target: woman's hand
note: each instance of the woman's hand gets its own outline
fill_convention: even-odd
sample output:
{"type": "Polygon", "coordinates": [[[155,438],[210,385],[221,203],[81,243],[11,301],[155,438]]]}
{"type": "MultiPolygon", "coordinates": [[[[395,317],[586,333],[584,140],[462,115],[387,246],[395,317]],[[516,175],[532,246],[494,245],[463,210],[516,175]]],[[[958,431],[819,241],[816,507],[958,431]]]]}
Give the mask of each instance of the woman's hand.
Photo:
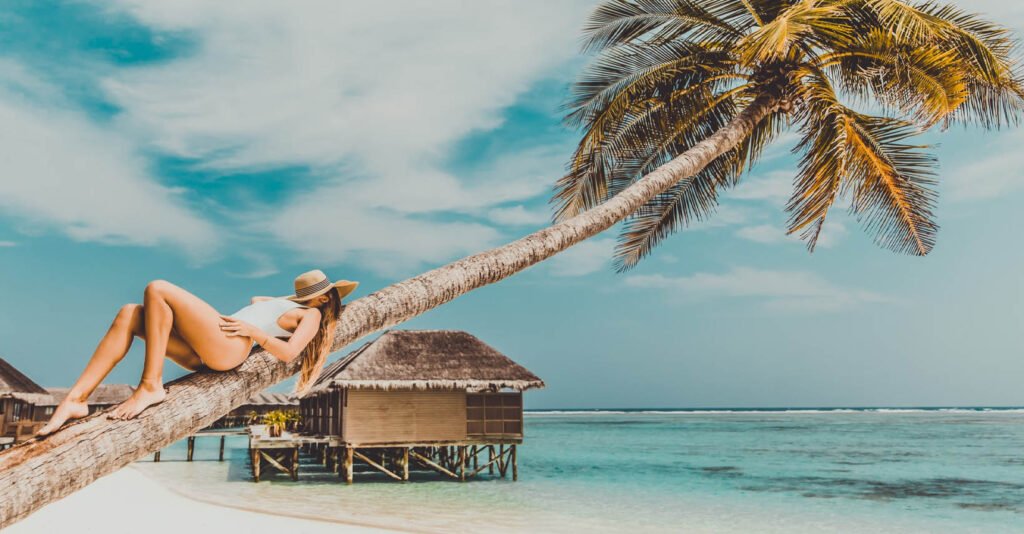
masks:
{"type": "Polygon", "coordinates": [[[255,340],[264,340],[269,336],[259,328],[252,324],[234,317],[219,315],[222,319],[220,323],[221,330],[229,337],[234,336],[242,336],[251,337],[255,340]]]}

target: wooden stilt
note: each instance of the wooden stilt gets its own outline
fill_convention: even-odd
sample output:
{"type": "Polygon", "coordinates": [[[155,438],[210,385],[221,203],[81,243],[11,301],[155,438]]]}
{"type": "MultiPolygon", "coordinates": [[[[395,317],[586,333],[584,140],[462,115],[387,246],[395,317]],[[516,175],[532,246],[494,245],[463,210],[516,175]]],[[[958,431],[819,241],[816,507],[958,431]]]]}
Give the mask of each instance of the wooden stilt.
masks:
{"type": "Polygon", "coordinates": [[[402,466],[403,470],[403,476],[402,474],[403,481],[409,481],[409,447],[405,447],[403,450],[402,466]]]}
{"type": "Polygon", "coordinates": [[[467,451],[467,446],[459,446],[459,469],[460,481],[465,481],[466,469],[467,457],[466,459],[467,451]]]}
{"type": "Polygon", "coordinates": [[[478,450],[476,445],[473,445],[471,450],[472,462],[474,471],[476,468],[477,470],[478,464],[478,460],[477,456],[478,454],[478,450]]]}
{"type": "Polygon", "coordinates": [[[296,447],[292,449],[291,464],[290,466],[291,470],[291,475],[294,482],[298,480],[299,453],[297,445],[296,447]]]}
{"type": "Polygon", "coordinates": [[[158,450],[154,453],[154,457],[153,461],[155,462],[159,462],[160,460],[160,450],[158,450]]]}
{"type": "Polygon", "coordinates": [[[391,477],[397,480],[402,480],[402,478],[396,474],[385,468],[382,464],[377,462],[373,460],[367,456],[357,451],[354,451],[353,454],[357,457],[373,467],[381,471],[391,477]]]}
{"type": "Polygon", "coordinates": [[[354,452],[352,447],[345,447],[344,472],[344,476],[346,483],[351,484],[353,481],[353,452],[354,452]]]}
{"type": "Polygon", "coordinates": [[[504,478],[506,473],[506,468],[505,455],[504,444],[500,445],[498,456],[499,458],[498,466],[499,472],[501,477],[504,478]]]}
{"type": "Polygon", "coordinates": [[[478,467],[467,475],[467,478],[477,475],[481,471],[486,468],[490,469],[493,474],[493,465],[500,459],[492,453],[489,461],[483,465],[478,467]]]}
{"type": "Polygon", "coordinates": [[[330,471],[334,472],[334,453],[332,447],[325,447],[324,455],[325,461],[325,467],[330,471]]]}
{"type": "Polygon", "coordinates": [[[488,466],[489,474],[493,476],[494,470],[494,462],[495,456],[494,449],[493,445],[487,445],[488,450],[489,460],[487,466],[488,466]]]}
{"type": "Polygon", "coordinates": [[[219,461],[223,461],[224,457],[225,442],[226,436],[221,436],[220,438],[219,453],[219,461]]]}
{"type": "Polygon", "coordinates": [[[195,436],[189,436],[187,440],[187,461],[191,462],[193,459],[194,448],[195,440],[195,436]]]}
{"type": "Polygon", "coordinates": [[[288,463],[288,459],[290,455],[288,450],[276,449],[270,449],[271,452],[262,451],[258,451],[259,455],[274,467],[283,473],[290,473],[290,469],[283,464],[288,463]],[[279,453],[281,458],[275,458],[274,455],[279,453]]]}
{"type": "Polygon", "coordinates": [[[512,477],[513,481],[517,481],[518,476],[517,463],[517,447],[514,443],[511,448],[510,456],[511,454],[512,473],[512,477]]]}
{"type": "Polygon", "coordinates": [[[260,474],[260,460],[261,462],[260,454],[258,449],[252,449],[251,453],[254,482],[259,482],[260,474]]]}
{"type": "Polygon", "coordinates": [[[415,459],[427,466],[433,468],[438,471],[451,477],[457,479],[458,475],[447,469],[441,465],[420,454],[415,451],[410,451],[410,455],[415,459]]]}

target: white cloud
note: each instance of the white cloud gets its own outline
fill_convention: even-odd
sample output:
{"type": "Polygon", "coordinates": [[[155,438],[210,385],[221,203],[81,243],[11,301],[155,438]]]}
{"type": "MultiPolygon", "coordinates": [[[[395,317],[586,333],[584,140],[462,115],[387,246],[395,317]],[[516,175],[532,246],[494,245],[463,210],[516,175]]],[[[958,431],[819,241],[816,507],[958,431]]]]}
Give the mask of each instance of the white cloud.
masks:
{"type": "Polygon", "coordinates": [[[56,229],[76,240],[115,244],[152,245],[169,242],[182,248],[199,262],[214,250],[218,240],[210,224],[192,212],[174,191],[157,183],[147,172],[147,164],[128,140],[106,128],[93,124],[87,117],[55,100],[59,92],[45,82],[33,77],[20,65],[6,61],[0,63],[0,74],[11,74],[0,87],[0,189],[0,210],[22,219],[24,224],[56,229]]]}
{"type": "Polygon", "coordinates": [[[191,0],[173,3],[121,0],[118,5],[154,28],[195,34],[200,44],[195,55],[139,68],[125,69],[106,79],[103,86],[112,100],[123,109],[119,122],[151,147],[225,171],[275,168],[287,165],[310,166],[323,181],[314,181],[288,205],[274,207],[274,220],[266,226],[272,235],[313,261],[344,261],[359,257],[397,273],[421,262],[438,263],[495,243],[499,231],[482,224],[449,220],[454,213],[488,218],[500,224],[531,220],[534,214],[493,209],[500,204],[528,199],[547,191],[559,176],[571,147],[549,146],[511,150],[480,170],[459,177],[444,169],[453,145],[471,133],[492,130],[503,122],[502,112],[536,82],[577,57],[577,30],[591,3],[586,1],[469,3],[455,1],[366,3],[361,1],[251,2],[240,3],[191,0]]]}
{"type": "Polygon", "coordinates": [[[737,236],[748,240],[766,244],[771,244],[789,241],[791,238],[785,235],[785,230],[769,224],[762,224],[760,225],[743,227],[734,232],[737,236]]]}
{"type": "Polygon", "coordinates": [[[597,272],[610,264],[616,242],[614,238],[601,238],[593,237],[576,244],[547,260],[551,274],[557,276],[581,276],[597,272]]]}
{"type": "Polygon", "coordinates": [[[490,226],[469,222],[442,222],[409,218],[384,210],[363,209],[358,206],[348,206],[338,199],[343,199],[345,195],[328,187],[320,194],[307,196],[289,206],[276,216],[268,220],[261,214],[262,210],[241,216],[240,223],[252,229],[259,229],[277,238],[282,244],[291,248],[310,261],[329,263],[357,263],[384,276],[408,275],[422,263],[439,264],[455,257],[476,253],[500,244],[499,232],[490,226]],[[339,200],[332,203],[326,199],[339,200]]]}
{"type": "MultiPolygon", "coordinates": [[[[798,234],[787,235],[785,229],[771,224],[762,224],[739,228],[734,234],[738,237],[763,244],[794,243],[804,244],[798,234]]],[[[818,239],[817,248],[826,248],[836,245],[847,233],[847,229],[843,224],[827,218],[826,222],[818,239]]]]}
{"type": "Polygon", "coordinates": [[[0,247],[12,247],[17,246],[17,243],[13,241],[0,241],[0,247]]]}
{"type": "Polygon", "coordinates": [[[245,259],[248,269],[243,272],[227,272],[226,275],[240,278],[255,279],[271,276],[280,272],[271,257],[266,254],[261,252],[245,251],[240,255],[245,259]]]}
{"type": "Polygon", "coordinates": [[[997,23],[1015,30],[1019,33],[1020,31],[1024,31],[1024,11],[1017,0],[972,0],[969,2],[957,2],[965,11],[981,15],[984,19],[993,21],[997,23]]]}
{"type": "Polygon", "coordinates": [[[974,151],[962,155],[963,160],[954,162],[951,171],[942,173],[942,178],[947,182],[949,189],[949,198],[954,201],[973,201],[994,198],[1024,186],[1024,178],[1021,174],[1022,158],[1019,148],[1024,141],[1024,132],[1017,130],[1004,136],[998,141],[989,145],[984,150],[974,151]]]}
{"type": "Polygon", "coordinates": [[[530,210],[521,204],[515,206],[491,209],[488,214],[488,218],[497,224],[514,226],[524,226],[543,225],[550,222],[552,215],[545,210],[540,209],[536,210],[530,210]]]}
{"type": "Polygon", "coordinates": [[[759,162],[767,162],[776,160],[791,154],[792,150],[798,143],[801,137],[798,132],[791,130],[783,131],[763,152],[759,162]]]}
{"type": "Polygon", "coordinates": [[[689,276],[669,277],[660,274],[628,276],[625,282],[628,286],[669,291],[672,295],[685,301],[714,297],[742,298],[760,300],[765,307],[778,310],[801,311],[833,311],[861,304],[892,302],[891,298],[869,291],[839,287],[813,273],[798,271],[781,271],[763,270],[745,267],[736,267],[725,273],[697,273],[689,276]]]}
{"type": "Polygon", "coordinates": [[[776,206],[784,206],[792,193],[792,181],[795,174],[795,170],[776,170],[760,175],[745,176],[735,189],[727,193],[727,197],[744,200],[764,201],[776,206]]]}
{"type": "Polygon", "coordinates": [[[543,147],[504,154],[472,174],[469,185],[463,187],[454,178],[439,171],[423,170],[405,186],[397,183],[387,187],[384,180],[355,180],[330,182],[285,206],[269,206],[256,212],[273,214],[270,218],[260,215],[254,220],[240,221],[240,226],[252,229],[260,228],[286,246],[294,249],[311,261],[334,262],[354,261],[388,276],[405,275],[424,264],[436,265],[460,256],[472,254],[503,243],[502,234],[495,227],[475,222],[434,220],[428,215],[468,214],[508,224],[511,216],[531,216],[530,212],[497,214],[488,206],[533,197],[548,189],[556,178],[565,152],[559,152],[557,147],[543,147]],[[443,192],[435,188],[421,189],[425,172],[452,186],[443,192]]]}
{"type": "Polygon", "coordinates": [[[683,230],[688,231],[698,231],[739,225],[746,223],[759,214],[755,211],[743,206],[738,206],[734,204],[720,204],[715,209],[705,220],[694,223],[683,230]]]}

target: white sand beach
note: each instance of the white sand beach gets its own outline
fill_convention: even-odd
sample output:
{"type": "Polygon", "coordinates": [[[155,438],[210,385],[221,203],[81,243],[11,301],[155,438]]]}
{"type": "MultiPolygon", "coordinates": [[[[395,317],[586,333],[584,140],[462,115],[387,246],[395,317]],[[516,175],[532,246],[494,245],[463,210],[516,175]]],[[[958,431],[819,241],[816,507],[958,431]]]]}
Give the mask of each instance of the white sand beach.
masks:
{"type": "Polygon", "coordinates": [[[168,489],[130,466],[102,478],[81,490],[42,508],[27,518],[3,530],[4,534],[37,534],[41,532],[63,531],[81,533],[125,534],[139,532],[140,527],[144,527],[147,534],[169,534],[219,532],[235,532],[251,534],[271,534],[374,533],[378,534],[390,531],[354,525],[266,514],[209,504],[184,497],[168,489]]]}

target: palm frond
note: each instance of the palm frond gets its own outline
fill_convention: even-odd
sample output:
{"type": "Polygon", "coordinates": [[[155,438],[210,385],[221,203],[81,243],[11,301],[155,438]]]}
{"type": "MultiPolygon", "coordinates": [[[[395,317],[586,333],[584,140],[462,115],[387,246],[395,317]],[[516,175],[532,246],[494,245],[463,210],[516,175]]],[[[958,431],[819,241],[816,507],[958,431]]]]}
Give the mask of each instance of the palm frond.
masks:
{"type": "Polygon", "coordinates": [[[851,208],[880,245],[897,252],[925,255],[932,249],[938,227],[933,220],[932,212],[936,198],[934,172],[936,158],[922,150],[929,146],[904,144],[905,140],[921,132],[912,123],[887,117],[874,117],[851,110],[839,102],[832,87],[821,73],[812,69],[807,72],[801,94],[803,107],[800,113],[804,135],[797,149],[804,152],[794,193],[786,207],[791,214],[789,232],[805,230],[803,236],[812,250],[828,210],[838,195],[848,190],[852,196],[851,208]]]}
{"type": "Polygon", "coordinates": [[[845,12],[841,5],[832,3],[799,2],[791,5],[782,11],[772,20],[744,36],[737,44],[737,52],[741,64],[751,65],[777,62],[792,57],[791,53],[796,47],[806,52],[811,51],[811,45],[820,40],[838,40],[851,35],[853,30],[843,18],[845,12]]]}
{"type": "Polygon", "coordinates": [[[796,153],[802,153],[792,195],[785,208],[790,215],[787,233],[803,232],[799,235],[805,242],[809,251],[813,252],[830,209],[838,196],[842,180],[846,173],[844,153],[847,141],[843,120],[843,106],[839,104],[834,91],[826,78],[811,71],[801,87],[802,105],[797,118],[802,121],[800,142],[792,149],[796,153]]]}
{"type": "Polygon", "coordinates": [[[611,48],[586,67],[570,90],[570,98],[562,106],[561,111],[569,111],[563,121],[567,126],[578,127],[586,123],[601,126],[601,121],[616,120],[626,108],[623,103],[639,96],[652,95],[657,86],[664,86],[668,81],[674,86],[684,86],[711,73],[735,71],[728,51],[708,44],[685,43],[667,43],[662,46],[641,45],[628,43],[611,48]]]}
{"type": "MultiPolygon", "coordinates": [[[[555,221],[563,220],[603,202],[608,196],[608,183],[612,178],[608,167],[626,151],[636,152],[635,143],[657,133],[669,121],[679,122],[678,114],[701,117],[714,108],[713,95],[740,76],[728,74],[728,65],[717,66],[711,65],[691,70],[688,74],[662,78],[653,76],[639,80],[607,103],[605,108],[591,117],[585,134],[578,145],[565,175],[556,182],[552,203],[558,203],[555,213],[555,221]]],[[[675,68],[686,69],[685,64],[675,68]]]]}
{"type": "Polygon", "coordinates": [[[710,41],[732,42],[742,36],[742,30],[723,20],[693,0],[608,0],[597,7],[588,18],[583,29],[584,42],[582,47],[584,52],[592,51],[629,42],[644,36],[651,42],[662,42],[685,39],[695,42],[710,41]]]}
{"type": "MultiPolygon", "coordinates": [[[[755,163],[767,145],[781,133],[785,113],[775,112],[766,117],[740,145],[715,159],[699,173],[681,181],[665,192],[652,199],[624,221],[614,254],[614,264],[616,271],[621,273],[633,268],[665,238],[680,229],[709,217],[718,205],[717,196],[720,190],[734,186],[744,171],[755,163]]],[[[659,154],[659,158],[636,174],[645,174],[657,166],[685,150],[689,146],[683,145],[659,154]]]]}
{"type": "MultiPolygon", "coordinates": [[[[717,194],[725,179],[723,172],[724,165],[716,160],[695,175],[682,180],[650,201],[640,210],[625,220],[614,251],[613,265],[617,272],[624,272],[636,266],[640,260],[649,254],[658,243],[679,229],[687,226],[693,222],[702,220],[711,214],[718,205],[717,194]]],[[[719,159],[727,159],[733,156],[724,153],[719,159]]]]}
{"type": "Polygon", "coordinates": [[[914,5],[898,0],[854,0],[848,6],[852,13],[860,9],[862,26],[875,28],[888,34],[895,42],[924,51],[935,51],[952,57],[955,66],[948,67],[966,80],[965,100],[959,107],[943,117],[943,128],[955,123],[976,124],[985,128],[998,128],[1005,124],[1017,124],[1024,107],[1024,85],[1016,70],[1019,62],[1015,56],[1018,44],[1004,26],[984,20],[978,15],[968,13],[953,5],[930,2],[914,5]],[[875,15],[876,19],[870,21],[863,16],[875,15]]]}
{"type": "Polygon", "coordinates": [[[1024,83],[1014,71],[1019,63],[1019,44],[1005,27],[981,19],[978,15],[967,13],[952,5],[927,4],[920,9],[940,22],[941,34],[938,46],[951,50],[965,65],[963,69],[967,79],[967,103],[949,116],[949,123],[976,124],[986,128],[999,128],[1005,124],[1017,124],[1024,107],[1024,83]]]}
{"type": "Polygon", "coordinates": [[[840,82],[845,92],[865,100],[872,97],[926,129],[953,113],[969,96],[964,66],[952,50],[939,48],[911,46],[896,42],[890,34],[876,28],[861,35],[839,52],[822,55],[814,67],[832,72],[832,77],[840,82]]]}
{"type": "Polygon", "coordinates": [[[934,171],[937,161],[934,156],[921,150],[931,146],[906,144],[901,142],[921,132],[910,123],[886,117],[873,117],[850,111],[846,117],[848,144],[846,168],[851,183],[853,197],[852,206],[859,219],[864,221],[868,230],[875,233],[877,243],[896,252],[924,255],[931,251],[938,228],[932,213],[936,199],[934,171]]]}
{"type": "Polygon", "coordinates": [[[834,203],[848,197],[851,209],[879,244],[898,252],[926,255],[935,245],[935,157],[909,139],[926,129],[958,123],[995,127],[1018,122],[1024,109],[1024,76],[1019,69],[1018,44],[1006,28],[937,0],[604,0],[589,16],[584,31],[584,50],[599,52],[573,86],[570,99],[562,107],[567,125],[585,130],[564,175],[555,183],[556,222],[606,201],[728,124],[756,98],[772,98],[780,106],[744,139],[690,177],[685,177],[626,217],[614,255],[618,272],[632,268],[668,235],[714,212],[720,192],[736,183],[783,124],[793,120],[800,124],[799,160],[793,193],[787,205],[789,233],[799,233],[813,252],[834,203]],[[882,108],[879,117],[853,110],[862,103],[869,108],[882,108]]]}

